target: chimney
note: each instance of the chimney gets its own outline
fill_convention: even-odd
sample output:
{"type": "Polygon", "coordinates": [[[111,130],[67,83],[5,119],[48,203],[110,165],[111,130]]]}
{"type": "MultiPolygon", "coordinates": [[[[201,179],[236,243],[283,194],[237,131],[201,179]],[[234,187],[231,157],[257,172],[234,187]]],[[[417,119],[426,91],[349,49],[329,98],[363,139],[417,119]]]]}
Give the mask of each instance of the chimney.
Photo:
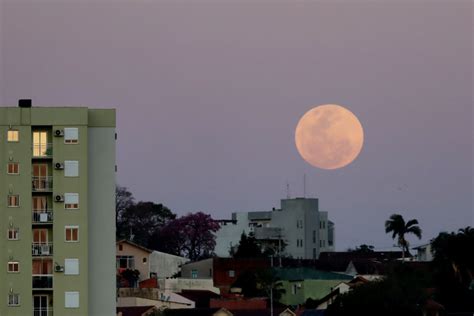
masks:
{"type": "Polygon", "coordinates": [[[18,106],[22,108],[31,108],[32,104],[32,100],[30,99],[19,99],[18,106]]]}

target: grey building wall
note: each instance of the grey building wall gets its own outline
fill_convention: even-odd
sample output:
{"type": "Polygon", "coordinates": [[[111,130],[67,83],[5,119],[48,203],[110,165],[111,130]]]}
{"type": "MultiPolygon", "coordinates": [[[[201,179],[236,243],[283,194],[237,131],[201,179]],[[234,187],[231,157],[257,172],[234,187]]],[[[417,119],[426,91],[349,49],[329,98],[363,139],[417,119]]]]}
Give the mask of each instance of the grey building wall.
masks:
{"type": "Polygon", "coordinates": [[[181,270],[181,266],[190,260],[186,258],[165,253],[156,251],[154,251],[149,255],[150,265],[150,273],[154,273],[159,278],[167,278],[171,277],[177,273],[181,270]]]}
{"type": "Polygon", "coordinates": [[[97,127],[88,128],[89,144],[89,176],[88,190],[89,198],[89,254],[88,258],[89,274],[89,316],[99,316],[116,315],[116,294],[114,290],[116,286],[115,247],[115,168],[115,128],[97,127]]]}
{"type": "Polygon", "coordinates": [[[210,258],[208,259],[199,261],[185,264],[182,267],[181,277],[187,279],[195,278],[198,279],[212,279],[213,260],[214,259],[210,258]],[[192,272],[194,269],[197,273],[197,277],[193,277],[193,273],[192,272]]]}
{"type": "MultiPolygon", "coordinates": [[[[216,246],[215,251],[216,255],[223,257],[229,257],[229,247],[238,244],[242,231],[249,235],[250,231],[255,233],[256,238],[264,239],[276,231],[281,232],[283,239],[287,244],[284,252],[294,258],[310,259],[317,258],[321,251],[333,251],[335,247],[330,247],[328,241],[330,232],[334,237],[334,225],[330,231],[328,216],[327,212],[323,212],[319,211],[319,203],[317,198],[296,198],[294,199],[285,199],[281,200],[281,208],[268,212],[245,212],[233,213],[232,218],[237,221],[234,223],[228,223],[219,230],[216,234],[216,246]]],[[[274,239],[279,239],[276,235],[274,239]]]]}

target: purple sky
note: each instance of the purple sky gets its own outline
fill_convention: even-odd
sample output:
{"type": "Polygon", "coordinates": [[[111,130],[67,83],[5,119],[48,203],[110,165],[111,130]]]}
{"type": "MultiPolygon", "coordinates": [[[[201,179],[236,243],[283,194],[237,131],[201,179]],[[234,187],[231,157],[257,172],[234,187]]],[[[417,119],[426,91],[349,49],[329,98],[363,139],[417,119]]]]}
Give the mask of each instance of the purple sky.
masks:
{"type": "MultiPolygon", "coordinates": [[[[469,225],[473,226],[473,112],[472,1],[385,1],[310,2],[188,1],[70,1],[66,4],[59,1],[0,0],[0,104],[16,106],[18,98],[32,98],[34,105],[81,105],[95,107],[116,107],[118,111],[118,182],[130,188],[138,199],[162,202],[179,214],[201,210],[220,218],[229,217],[232,211],[269,210],[285,197],[287,180],[293,197],[303,195],[303,173],[307,175],[307,195],[320,197],[320,205],[336,224],[336,242],[338,250],[368,242],[379,248],[388,248],[394,243],[384,232],[383,222],[394,212],[420,220],[425,242],[442,230],[453,230],[469,225]],[[360,157],[346,168],[334,171],[316,170],[300,158],[294,144],[294,129],[301,115],[314,106],[327,103],[341,104],[357,115],[363,125],[366,138],[360,157]]],[[[410,237],[413,246],[422,243],[410,237]]]]}

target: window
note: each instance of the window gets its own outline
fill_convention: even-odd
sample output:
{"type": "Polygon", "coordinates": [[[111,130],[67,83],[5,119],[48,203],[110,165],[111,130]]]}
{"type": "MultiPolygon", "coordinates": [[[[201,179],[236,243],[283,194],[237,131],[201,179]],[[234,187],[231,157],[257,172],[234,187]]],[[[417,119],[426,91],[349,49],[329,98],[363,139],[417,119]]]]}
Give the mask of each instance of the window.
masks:
{"type": "Polygon", "coordinates": [[[19,262],[15,262],[17,261],[13,262],[8,262],[8,266],[7,271],[10,273],[19,273],[19,262]]]}
{"type": "Polygon", "coordinates": [[[147,262],[147,258],[145,257],[144,256],[142,260],[143,264],[146,264],[147,262]]]}
{"type": "Polygon", "coordinates": [[[316,248],[313,248],[313,259],[317,259],[316,256],[316,248]]]}
{"type": "Polygon", "coordinates": [[[66,226],[65,229],[65,241],[68,242],[78,242],[79,240],[79,227],[77,226],[66,226]]]}
{"type": "Polygon", "coordinates": [[[198,276],[198,271],[194,269],[192,270],[191,271],[191,278],[196,279],[198,276]]]}
{"type": "Polygon", "coordinates": [[[67,144],[77,144],[78,142],[78,128],[64,128],[64,142],[67,144]]]}
{"type": "Polygon", "coordinates": [[[78,209],[79,207],[79,194],[77,193],[66,193],[64,194],[65,204],[65,209],[78,209]]]}
{"type": "Polygon", "coordinates": [[[18,142],[19,140],[19,131],[17,130],[8,130],[7,137],[8,142],[18,142]]]}
{"type": "Polygon", "coordinates": [[[13,162],[9,162],[7,166],[7,174],[19,174],[19,163],[13,162]]]}
{"type": "Polygon", "coordinates": [[[72,161],[66,160],[64,163],[64,173],[65,177],[78,177],[79,175],[79,162],[77,161],[72,161]]]}
{"type": "Polygon", "coordinates": [[[18,294],[14,294],[12,293],[8,295],[8,306],[19,306],[20,304],[20,295],[18,294]]]}
{"type": "Polygon", "coordinates": [[[235,278],[235,270],[229,270],[228,272],[228,276],[233,278],[234,276],[235,278]]]}
{"type": "Polygon", "coordinates": [[[19,238],[19,228],[9,228],[8,231],[8,240],[18,240],[19,238]]]}
{"type": "Polygon", "coordinates": [[[123,251],[123,245],[121,244],[119,244],[119,251],[123,251]]]}
{"type": "Polygon", "coordinates": [[[79,292],[65,292],[65,308],[79,308],[79,292]]]}
{"type": "Polygon", "coordinates": [[[293,284],[292,287],[292,294],[295,295],[297,291],[297,284],[293,284]]]}
{"type": "Polygon", "coordinates": [[[19,207],[19,195],[8,195],[8,207],[19,207]]]}
{"type": "Polygon", "coordinates": [[[301,239],[300,242],[300,246],[303,247],[303,239],[301,239]]]}
{"type": "Polygon", "coordinates": [[[67,275],[79,275],[79,259],[65,259],[64,270],[64,274],[67,275]]]}
{"type": "Polygon", "coordinates": [[[117,256],[116,258],[116,262],[117,268],[126,269],[133,269],[135,268],[134,261],[134,256],[117,256]]]}

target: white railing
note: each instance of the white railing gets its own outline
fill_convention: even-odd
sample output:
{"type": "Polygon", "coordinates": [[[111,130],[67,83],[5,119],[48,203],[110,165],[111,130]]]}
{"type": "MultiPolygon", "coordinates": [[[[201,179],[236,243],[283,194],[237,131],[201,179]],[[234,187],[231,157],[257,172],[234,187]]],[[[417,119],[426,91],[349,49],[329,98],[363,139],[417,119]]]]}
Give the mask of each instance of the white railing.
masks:
{"type": "Polygon", "coordinates": [[[53,310],[50,306],[50,308],[34,308],[33,311],[33,316],[53,316],[53,310]]]}
{"type": "Polygon", "coordinates": [[[32,243],[32,256],[52,256],[53,254],[53,243],[49,242],[45,243],[32,243]]]}
{"type": "Polygon", "coordinates": [[[45,191],[51,191],[53,186],[53,177],[51,176],[33,176],[32,179],[32,191],[38,192],[45,191]]]}
{"type": "Polygon", "coordinates": [[[33,210],[32,215],[32,222],[35,223],[51,223],[53,220],[53,212],[50,208],[49,210],[33,210]]]}

